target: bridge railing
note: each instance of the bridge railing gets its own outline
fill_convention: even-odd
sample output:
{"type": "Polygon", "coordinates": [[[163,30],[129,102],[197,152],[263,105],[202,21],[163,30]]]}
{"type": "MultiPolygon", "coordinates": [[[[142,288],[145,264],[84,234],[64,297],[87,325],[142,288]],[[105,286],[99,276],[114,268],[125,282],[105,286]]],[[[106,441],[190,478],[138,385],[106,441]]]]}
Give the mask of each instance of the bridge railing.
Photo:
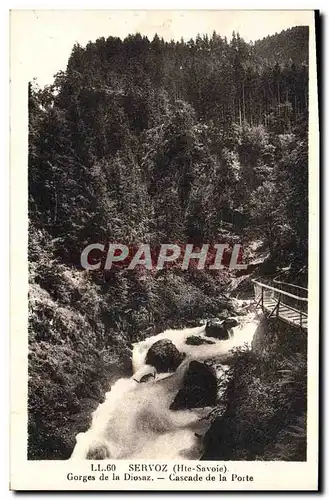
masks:
{"type": "Polygon", "coordinates": [[[300,286],[285,282],[274,279],[273,282],[273,286],[284,292],[291,294],[287,296],[283,295],[283,302],[288,306],[296,307],[298,304],[298,311],[300,308],[303,312],[307,313],[307,308],[308,304],[307,297],[308,299],[308,289],[300,286]],[[298,298],[299,299],[292,298],[291,299],[291,295],[298,298]],[[307,300],[298,300],[300,299],[305,299],[307,300]]]}
{"type": "Polygon", "coordinates": [[[276,282],[274,286],[262,282],[258,280],[252,280],[254,288],[255,298],[257,304],[261,305],[262,309],[266,306],[266,303],[275,302],[275,306],[272,312],[277,316],[280,316],[280,306],[282,311],[283,305],[294,311],[298,312],[300,326],[302,326],[303,318],[307,318],[308,302],[307,293],[307,289],[298,286],[283,282],[276,282]]]}
{"type": "Polygon", "coordinates": [[[255,300],[261,304],[263,306],[264,302],[269,301],[267,300],[275,299],[275,289],[269,286],[265,283],[259,282],[261,281],[252,280],[252,281],[254,288],[255,300]]]}

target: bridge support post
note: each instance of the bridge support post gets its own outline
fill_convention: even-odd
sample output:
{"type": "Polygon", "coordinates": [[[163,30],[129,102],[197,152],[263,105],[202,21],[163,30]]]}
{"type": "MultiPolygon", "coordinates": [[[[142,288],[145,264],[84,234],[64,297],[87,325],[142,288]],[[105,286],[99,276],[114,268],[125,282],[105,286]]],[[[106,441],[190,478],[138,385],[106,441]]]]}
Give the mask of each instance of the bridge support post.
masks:
{"type": "Polygon", "coordinates": [[[280,302],[281,298],[281,294],[279,294],[277,305],[276,316],[279,317],[280,302]]]}

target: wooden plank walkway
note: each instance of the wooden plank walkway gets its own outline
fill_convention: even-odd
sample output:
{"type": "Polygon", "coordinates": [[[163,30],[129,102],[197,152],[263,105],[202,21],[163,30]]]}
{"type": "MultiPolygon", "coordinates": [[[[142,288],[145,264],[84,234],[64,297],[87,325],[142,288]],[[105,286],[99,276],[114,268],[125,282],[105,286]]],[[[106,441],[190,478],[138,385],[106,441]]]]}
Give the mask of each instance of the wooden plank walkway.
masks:
{"type": "MultiPolygon", "coordinates": [[[[303,329],[307,329],[308,323],[307,319],[307,315],[303,314],[300,318],[300,312],[285,305],[281,303],[279,307],[278,314],[281,320],[287,323],[295,325],[300,326],[300,322],[303,329]]],[[[270,315],[272,311],[276,308],[277,304],[277,300],[264,300],[264,308],[270,315]]],[[[276,317],[276,314],[274,313],[273,317],[276,317]]]]}
{"type": "Polygon", "coordinates": [[[305,331],[308,327],[307,308],[308,300],[306,296],[302,297],[283,290],[283,288],[293,288],[293,290],[300,288],[299,293],[307,294],[307,289],[289,284],[280,283],[280,288],[263,283],[258,280],[252,280],[254,285],[256,308],[261,308],[263,312],[268,317],[277,318],[277,319],[292,325],[299,327],[305,331]],[[288,285],[285,287],[282,285],[288,285]]]}

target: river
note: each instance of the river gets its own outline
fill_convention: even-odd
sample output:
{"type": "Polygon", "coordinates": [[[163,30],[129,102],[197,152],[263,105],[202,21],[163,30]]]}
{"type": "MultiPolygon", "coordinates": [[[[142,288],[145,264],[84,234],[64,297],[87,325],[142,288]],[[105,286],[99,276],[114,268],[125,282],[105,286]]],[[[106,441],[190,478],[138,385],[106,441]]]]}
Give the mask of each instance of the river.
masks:
{"type": "MultiPolygon", "coordinates": [[[[233,329],[233,334],[229,340],[222,341],[214,339],[215,343],[196,346],[185,344],[186,338],[191,335],[205,336],[205,326],[175,330],[168,330],[133,345],[133,377],[119,379],[106,394],[105,400],[93,413],[91,426],[86,432],[76,435],[76,444],[70,459],[159,459],[168,460],[199,459],[202,454],[202,440],[199,436],[204,434],[210,423],[206,418],[210,411],[210,407],[200,409],[173,411],[169,407],[182,384],[183,377],[192,359],[200,361],[214,359],[221,363],[220,368],[224,372],[226,368],[225,363],[229,352],[232,348],[251,343],[258,321],[254,313],[250,312],[241,318],[241,324],[233,329]],[[174,373],[159,374],[143,383],[136,382],[143,373],[147,373],[148,369],[145,360],[148,349],[156,341],[164,338],[172,340],[178,349],[187,356],[174,373]]],[[[241,301],[235,301],[239,308],[241,301]]]]}

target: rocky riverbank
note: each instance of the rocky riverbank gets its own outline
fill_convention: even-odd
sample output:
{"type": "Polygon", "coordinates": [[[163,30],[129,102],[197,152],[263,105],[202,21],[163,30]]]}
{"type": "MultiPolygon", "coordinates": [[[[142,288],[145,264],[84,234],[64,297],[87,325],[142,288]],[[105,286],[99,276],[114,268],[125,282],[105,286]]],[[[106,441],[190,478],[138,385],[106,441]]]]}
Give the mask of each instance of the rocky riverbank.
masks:
{"type": "Polygon", "coordinates": [[[214,419],[204,438],[204,447],[203,460],[275,460],[302,461],[306,460],[306,425],[307,387],[307,337],[297,329],[263,318],[255,333],[251,348],[237,351],[232,365],[230,379],[224,392],[226,404],[225,410],[214,419]]]}

